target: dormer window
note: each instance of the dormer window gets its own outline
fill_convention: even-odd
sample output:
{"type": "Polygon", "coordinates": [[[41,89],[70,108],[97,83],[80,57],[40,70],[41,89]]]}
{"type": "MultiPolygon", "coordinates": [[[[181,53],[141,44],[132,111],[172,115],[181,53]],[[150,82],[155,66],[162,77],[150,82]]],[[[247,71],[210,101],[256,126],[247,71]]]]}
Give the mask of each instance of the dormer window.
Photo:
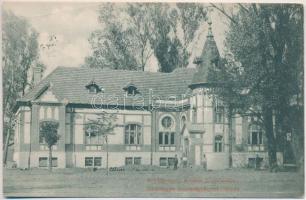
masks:
{"type": "Polygon", "coordinates": [[[126,86],[122,89],[127,92],[125,93],[129,96],[134,96],[138,93],[140,92],[138,91],[136,86],[132,83],[128,83],[127,86],[126,86]]]}
{"type": "Polygon", "coordinates": [[[85,86],[89,93],[91,94],[95,94],[103,90],[96,84],[94,80],[93,80],[85,86]]]}
{"type": "Polygon", "coordinates": [[[97,91],[96,87],[92,86],[90,86],[89,89],[89,93],[97,93],[97,91]]]}

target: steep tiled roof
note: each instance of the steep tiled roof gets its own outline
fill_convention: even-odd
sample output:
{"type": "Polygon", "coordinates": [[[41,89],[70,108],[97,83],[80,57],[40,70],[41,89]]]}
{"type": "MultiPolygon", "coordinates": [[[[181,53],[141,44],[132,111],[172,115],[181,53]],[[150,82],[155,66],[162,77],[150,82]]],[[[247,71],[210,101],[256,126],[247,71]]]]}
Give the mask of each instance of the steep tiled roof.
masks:
{"type": "Polygon", "coordinates": [[[214,68],[213,63],[220,60],[220,55],[215,41],[211,30],[211,21],[209,24],[209,28],[206,40],[200,57],[195,59],[194,63],[197,64],[197,68],[198,72],[194,74],[191,85],[189,87],[191,88],[195,88],[199,86],[203,86],[205,84],[209,83],[208,78],[208,76],[209,68],[210,70],[213,66],[214,68]]]}
{"type": "MultiPolygon", "coordinates": [[[[37,86],[18,101],[25,102],[35,100],[46,87],[53,92],[55,96],[61,100],[66,99],[69,103],[84,104],[90,104],[95,94],[90,94],[85,87],[90,81],[94,80],[99,87],[103,89],[100,94],[106,99],[111,96],[118,97],[118,103],[123,105],[123,97],[125,93],[123,89],[132,79],[140,94],[129,98],[136,98],[143,97],[146,105],[149,101],[150,91],[151,88],[155,99],[156,98],[167,99],[171,96],[176,96],[178,100],[183,97],[181,96],[190,92],[189,85],[196,70],[191,68],[178,69],[171,73],[148,72],[138,71],[113,70],[109,69],[77,68],[58,67],[48,76],[40,82],[37,86]]],[[[131,103],[131,99],[127,98],[124,103],[128,104],[131,103]]]]}

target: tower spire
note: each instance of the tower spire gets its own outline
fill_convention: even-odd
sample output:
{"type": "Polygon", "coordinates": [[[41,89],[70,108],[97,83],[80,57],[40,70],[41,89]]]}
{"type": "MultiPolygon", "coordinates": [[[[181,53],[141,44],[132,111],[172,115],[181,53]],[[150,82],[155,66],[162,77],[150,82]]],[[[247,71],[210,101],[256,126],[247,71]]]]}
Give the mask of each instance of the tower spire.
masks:
{"type": "Polygon", "coordinates": [[[208,29],[207,38],[212,37],[213,37],[212,30],[212,23],[210,15],[209,14],[207,22],[208,24],[208,29]]]}
{"type": "Polygon", "coordinates": [[[207,22],[208,24],[208,30],[205,43],[202,51],[201,55],[194,60],[194,64],[198,65],[197,66],[197,71],[194,75],[191,83],[189,86],[190,88],[205,87],[208,85],[214,84],[216,83],[211,83],[208,78],[209,74],[208,75],[209,70],[214,68],[218,63],[220,56],[212,31],[212,22],[209,14],[208,16],[207,22]]]}

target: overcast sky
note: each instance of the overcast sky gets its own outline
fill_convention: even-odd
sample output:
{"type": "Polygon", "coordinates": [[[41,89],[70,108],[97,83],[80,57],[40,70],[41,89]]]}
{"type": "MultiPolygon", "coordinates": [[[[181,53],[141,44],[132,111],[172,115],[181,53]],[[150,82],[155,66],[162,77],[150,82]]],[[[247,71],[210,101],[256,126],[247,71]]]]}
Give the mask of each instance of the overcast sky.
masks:
{"type": "MultiPolygon", "coordinates": [[[[69,2],[65,3],[53,2],[38,3],[26,2],[5,2],[2,7],[6,10],[10,10],[18,16],[26,18],[39,34],[39,43],[45,43],[50,35],[55,35],[57,38],[56,46],[50,50],[40,50],[40,55],[42,62],[48,67],[44,75],[48,74],[58,66],[77,67],[84,63],[84,58],[92,53],[89,42],[88,44],[88,39],[92,31],[93,31],[100,27],[97,20],[98,16],[98,5],[102,3],[85,3],[77,2],[79,3],[69,2]]],[[[213,24],[212,28],[214,36],[221,54],[223,53],[224,32],[226,31],[226,26],[227,22],[226,18],[219,13],[214,11],[210,13],[213,24]]],[[[207,28],[206,22],[197,33],[198,40],[192,44],[192,58],[200,54],[206,38],[207,28]]],[[[146,70],[157,71],[157,65],[156,60],[153,56],[149,64],[150,68],[146,70]]],[[[192,64],[188,67],[193,67],[192,64]]]]}

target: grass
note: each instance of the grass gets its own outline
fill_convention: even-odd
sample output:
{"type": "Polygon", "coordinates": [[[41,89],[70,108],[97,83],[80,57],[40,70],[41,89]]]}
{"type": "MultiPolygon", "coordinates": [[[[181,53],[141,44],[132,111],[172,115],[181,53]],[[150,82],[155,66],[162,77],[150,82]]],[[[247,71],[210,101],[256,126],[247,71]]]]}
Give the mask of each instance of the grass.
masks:
{"type": "Polygon", "coordinates": [[[26,171],[22,171],[18,169],[4,169],[4,186],[3,190],[6,197],[283,197],[285,198],[302,197],[304,192],[304,175],[298,172],[285,172],[271,173],[267,171],[256,171],[248,169],[215,171],[204,171],[200,169],[180,169],[175,171],[170,169],[161,169],[153,171],[138,171],[110,172],[108,177],[104,170],[93,171],[88,169],[55,169],[52,173],[42,169],[35,169],[26,171]]]}

